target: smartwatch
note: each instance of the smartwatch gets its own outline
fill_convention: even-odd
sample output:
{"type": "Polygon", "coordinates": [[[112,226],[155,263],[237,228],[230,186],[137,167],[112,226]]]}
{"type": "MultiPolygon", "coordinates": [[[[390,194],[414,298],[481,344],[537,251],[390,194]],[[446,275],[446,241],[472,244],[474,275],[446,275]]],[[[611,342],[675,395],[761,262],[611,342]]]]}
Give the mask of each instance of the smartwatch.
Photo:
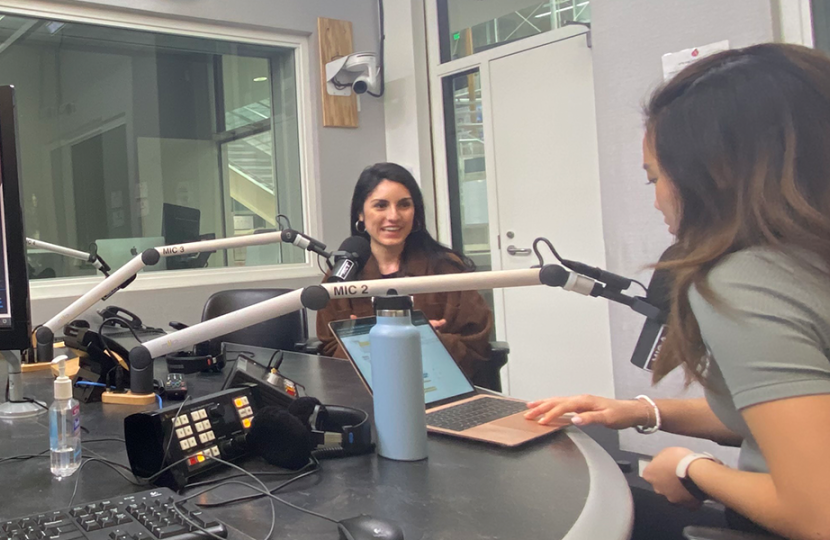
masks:
{"type": "Polygon", "coordinates": [[[688,475],[688,469],[693,462],[699,459],[706,459],[722,465],[722,462],[709,453],[691,453],[681,459],[676,468],[676,475],[685,489],[693,496],[700,501],[704,501],[710,498],[704,491],[700,489],[688,475]]]}

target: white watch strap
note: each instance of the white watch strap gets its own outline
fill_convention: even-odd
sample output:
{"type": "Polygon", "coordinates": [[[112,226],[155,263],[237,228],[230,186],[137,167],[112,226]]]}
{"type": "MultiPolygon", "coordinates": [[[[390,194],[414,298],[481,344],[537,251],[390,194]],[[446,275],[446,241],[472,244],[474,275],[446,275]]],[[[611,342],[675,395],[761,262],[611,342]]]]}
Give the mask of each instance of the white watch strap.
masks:
{"type": "Polygon", "coordinates": [[[675,471],[677,477],[682,479],[687,477],[688,469],[693,462],[699,459],[706,459],[718,463],[722,462],[709,453],[703,452],[705,453],[692,453],[685,456],[679,461],[675,471]]]}

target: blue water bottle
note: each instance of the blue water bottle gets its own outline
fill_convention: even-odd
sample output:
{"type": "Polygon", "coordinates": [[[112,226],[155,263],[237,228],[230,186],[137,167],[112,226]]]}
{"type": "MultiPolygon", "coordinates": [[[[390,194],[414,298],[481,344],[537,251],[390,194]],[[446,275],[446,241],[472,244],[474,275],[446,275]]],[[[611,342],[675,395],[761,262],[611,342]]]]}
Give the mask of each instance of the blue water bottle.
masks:
{"type": "Polygon", "coordinates": [[[413,324],[411,318],[412,302],[409,297],[377,297],[374,304],[377,322],[369,333],[375,422],[377,434],[377,449],[380,456],[399,461],[415,461],[427,458],[427,438],[420,334],[413,324]]]}

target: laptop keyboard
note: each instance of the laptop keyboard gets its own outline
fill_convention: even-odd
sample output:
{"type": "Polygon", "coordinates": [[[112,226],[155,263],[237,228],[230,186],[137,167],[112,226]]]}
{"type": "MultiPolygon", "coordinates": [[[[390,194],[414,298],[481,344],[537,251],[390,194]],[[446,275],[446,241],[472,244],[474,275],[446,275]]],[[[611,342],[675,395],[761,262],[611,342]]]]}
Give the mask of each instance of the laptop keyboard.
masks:
{"type": "Polygon", "coordinates": [[[427,426],[461,432],[483,424],[527,410],[526,402],[485,397],[426,414],[427,426]]]}
{"type": "Polygon", "coordinates": [[[178,505],[174,510],[174,503],[183,498],[168,488],[157,488],[148,491],[115,497],[108,500],[32,515],[21,518],[0,522],[0,540],[208,540],[212,537],[182,518],[183,513],[189,520],[217,536],[223,538],[227,536],[227,528],[208,513],[189,501],[178,505]]]}

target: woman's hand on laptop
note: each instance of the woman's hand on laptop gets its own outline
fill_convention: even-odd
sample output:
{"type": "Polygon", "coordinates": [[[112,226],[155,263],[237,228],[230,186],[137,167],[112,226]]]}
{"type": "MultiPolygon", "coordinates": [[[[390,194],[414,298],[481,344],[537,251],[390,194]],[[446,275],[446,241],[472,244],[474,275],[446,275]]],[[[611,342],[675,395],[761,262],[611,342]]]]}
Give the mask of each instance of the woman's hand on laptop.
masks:
{"type": "Polygon", "coordinates": [[[590,395],[578,395],[580,396],[556,397],[530,402],[527,405],[530,410],[525,413],[525,419],[534,420],[540,424],[545,425],[564,416],[571,416],[571,422],[576,425],[599,424],[614,429],[623,429],[639,425],[646,425],[648,418],[648,405],[638,400],[616,400],[590,395]]]}

